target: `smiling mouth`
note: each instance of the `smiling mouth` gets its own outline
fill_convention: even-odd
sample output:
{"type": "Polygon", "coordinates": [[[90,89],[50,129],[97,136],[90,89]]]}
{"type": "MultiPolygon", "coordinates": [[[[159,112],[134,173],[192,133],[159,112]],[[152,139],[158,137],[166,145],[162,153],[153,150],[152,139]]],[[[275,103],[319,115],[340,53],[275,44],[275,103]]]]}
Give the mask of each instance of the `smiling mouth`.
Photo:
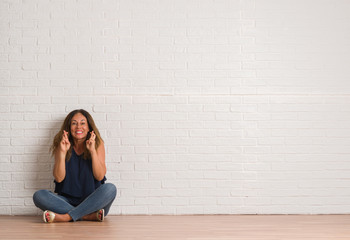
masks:
{"type": "Polygon", "coordinates": [[[82,134],[84,132],[80,131],[77,131],[76,134],[82,134]]]}

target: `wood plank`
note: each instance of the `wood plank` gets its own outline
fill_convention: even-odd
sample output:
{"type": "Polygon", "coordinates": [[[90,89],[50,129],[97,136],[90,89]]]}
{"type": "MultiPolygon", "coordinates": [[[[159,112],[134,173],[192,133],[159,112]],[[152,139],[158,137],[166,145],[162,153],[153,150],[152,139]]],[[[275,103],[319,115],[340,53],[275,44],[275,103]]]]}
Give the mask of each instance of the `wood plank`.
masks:
{"type": "Polygon", "coordinates": [[[61,223],[47,224],[43,223],[40,216],[0,216],[0,239],[106,239],[118,239],[133,240],[138,239],[155,240],[159,239],[176,240],[180,239],[193,240],[226,240],[230,239],[249,240],[292,240],[300,239],[304,240],[317,239],[322,240],[334,239],[341,240],[350,239],[350,215],[198,215],[196,216],[108,216],[104,222],[93,222],[81,221],[73,223],[61,223]]]}

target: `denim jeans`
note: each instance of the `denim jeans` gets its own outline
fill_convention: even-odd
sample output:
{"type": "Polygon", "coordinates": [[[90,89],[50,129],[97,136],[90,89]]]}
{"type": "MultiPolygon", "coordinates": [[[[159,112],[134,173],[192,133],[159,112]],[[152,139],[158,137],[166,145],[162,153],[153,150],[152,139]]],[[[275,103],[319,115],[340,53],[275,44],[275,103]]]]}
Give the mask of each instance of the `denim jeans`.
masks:
{"type": "Polygon", "coordinates": [[[46,190],[40,190],[34,193],[33,198],[34,204],[43,211],[48,210],[52,211],[59,214],[64,214],[68,213],[72,218],[73,222],[79,220],[84,216],[102,209],[105,211],[105,216],[107,215],[112,204],[116,196],[117,188],[111,183],[105,183],[99,187],[91,194],[81,202],[77,199],[55,194],[53,192],[46,190]]]}

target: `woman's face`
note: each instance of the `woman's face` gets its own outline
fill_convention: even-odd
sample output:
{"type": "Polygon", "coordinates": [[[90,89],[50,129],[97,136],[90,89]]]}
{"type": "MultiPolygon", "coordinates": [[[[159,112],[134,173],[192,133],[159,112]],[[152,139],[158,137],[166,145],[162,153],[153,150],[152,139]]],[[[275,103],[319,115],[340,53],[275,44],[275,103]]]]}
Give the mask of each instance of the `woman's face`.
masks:
{"type": "Polygon", "coordinates": [[[71,125],[70,128],[73,139],[78,140],[85,140],[86,137],[89,132],[89,128],[88,123],[86,118],[83,114],[79,113],[78,113],[74,115],[71,121],[71,125]]]}

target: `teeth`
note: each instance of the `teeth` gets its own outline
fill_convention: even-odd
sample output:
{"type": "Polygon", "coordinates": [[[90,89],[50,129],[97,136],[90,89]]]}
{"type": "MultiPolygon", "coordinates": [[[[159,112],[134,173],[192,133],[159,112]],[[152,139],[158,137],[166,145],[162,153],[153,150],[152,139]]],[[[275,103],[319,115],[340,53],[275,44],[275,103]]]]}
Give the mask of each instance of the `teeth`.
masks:
{"type": "Polygon", "coordinates": [[[78,133],[78,134],[83,132],[80,131],[75,132],[78,133]]]}

